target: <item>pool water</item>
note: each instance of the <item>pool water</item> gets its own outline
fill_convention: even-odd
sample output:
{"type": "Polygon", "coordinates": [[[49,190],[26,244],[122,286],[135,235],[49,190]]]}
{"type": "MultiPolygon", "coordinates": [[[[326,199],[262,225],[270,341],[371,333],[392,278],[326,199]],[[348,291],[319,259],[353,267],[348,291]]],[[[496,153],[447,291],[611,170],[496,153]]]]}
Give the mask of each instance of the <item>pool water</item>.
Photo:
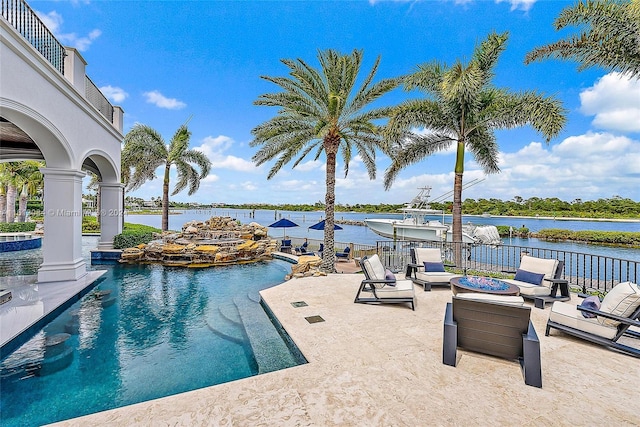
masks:
{"type": "Polygon", "coordinates": [[[290,270],[290,263],[275,261],[205,269],[180,269],[152,265],[98,266],[107,270],[106,277],[89,293],[48,325],[27,343],[1,361],[0,423],[3,427],[40,425],[239,379],[304,363],[304,358],[286,342],[286,335],[274,325],[259,302],[258,291],[280,283],[290,270]],[[268,355],[260,354],[263,345],[252,341],[257,334],[269,340],[268,355]],[[247,333],[242,323],[251,323],[261,329],[259,334],[247,333]],[[275,352],[270,337],[276,334],[284,335],[275,352]]]}

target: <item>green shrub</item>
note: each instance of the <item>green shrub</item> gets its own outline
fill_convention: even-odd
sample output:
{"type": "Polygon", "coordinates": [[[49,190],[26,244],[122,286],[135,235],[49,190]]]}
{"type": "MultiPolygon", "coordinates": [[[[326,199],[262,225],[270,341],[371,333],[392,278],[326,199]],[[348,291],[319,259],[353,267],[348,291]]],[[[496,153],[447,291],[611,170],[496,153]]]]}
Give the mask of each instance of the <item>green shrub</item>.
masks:
{"type": "Polygon", "coordinates": [[[154,227],[139,224],[125,223],[123,233],[119,234],[114,237],[114,249],[123,249],[133,247],[143,243],[146,244],[153,240],[153,233],[161,233],[161,230],[154,227]]]}
{"type": "Polygon", "coordinates": [[[602,231],[591,231],[589,230],[575,231],[560,229],[544,229],[539,232],[537,237],[544,240],[554,240],[552,241],[567,240],[608,245],[627,245],[636,247],[640,245],[640,232],[602,231]]]}
{"type": "Polygon", "coordinates": [[[100,231],[100,226],[98,222],[96,217],[92,216],[83,216],[82,221],[82,232],[85,233],[99,233],[100,231]]]}
{"type": "Polygon", "coordinates": [[[36,224],[35,222],[15,222],[13,223],[0,223],[0,232],[5,233],[26,232],[30,232],[35,230],[36,224]]]}

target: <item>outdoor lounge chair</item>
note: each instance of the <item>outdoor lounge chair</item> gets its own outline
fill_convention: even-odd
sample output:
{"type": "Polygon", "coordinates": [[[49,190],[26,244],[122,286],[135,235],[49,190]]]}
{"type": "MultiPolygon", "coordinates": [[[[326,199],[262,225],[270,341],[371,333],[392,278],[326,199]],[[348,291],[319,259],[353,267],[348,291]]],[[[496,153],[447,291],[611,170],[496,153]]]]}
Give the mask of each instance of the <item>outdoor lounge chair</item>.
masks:
{"type": "Polygon", "coordinates": [[[360,262],[365,278],[360,284],[354,303],[410,303],[412,310],[415,310],[415,295],[413,282],[410,280],[399,280],[388,278],[386,271],[377,254],[372,256],[363,258],[360,262]]]}
{"type": "Polygon", "coordinates": [[[286,239],[281,241],[280,251],[286,253],[291,253],[291,247],[292,249],[291,241],[290,239],[286,239]]]}
{"type": "Polygon", "coordinates": [[[340,260],[342,259],[347,260],[349,259],[350,251],[350,247],[348,246],[344,248],[343,252],[336,252],[336,254],[335,254],[337,259],[340,260]]]}
{"type": "Polygon", "coordinates": [[[562,302],[554,303],[547,324],[545,336],[549,336],[551,327],[569,334],[632,356],[640,358],[640,298],[640,289],[638,285],[630,282],[624,282],[615,286],[603,299],[598,310],[562,302]],[[637,346],[626,345],[619,341],[624,335],[638,342],[637,346]],[[588,313],[596,317],[585,318],[583,313],[588,313]],[[634,326],[634,330],[629,329],[634,326]]]}
{"type": "Polygon", "coordinates": [[[415,283],[423,286],[424,291],[430,291],[433,285],[449,286],[451,278],[462,276],[444,271],[425,271],[425,266],[429,267],[428,270],[444,270],[440,248],[413,248],[410,250],[412,262],[407,265],[406,276],[415,283]],[[435,268],[428,266],[435,266],[435,268]]]}
{"type": "Polygon", "coordinates": [[[561,278],[564,267],[564,262],[556,259],[546,259],[525,255],[521,259],[519,269],[515,272],[516,276],[512,279],[501,279],[502,281],[519,286],[521,297],[535,301],[536,308],[544,308],[545,302],[566,301],[571,299],[569,292],[568,281],[561,278]],[[559,286],[560,288],[560,295],[556,296],[559,286]]]}
{"type": "Polygon", "coordinates": [[[524,300],[518,296],[503,296],[484,294],[460,294],[452,297],[452,302],[447,304],[444,322],[443,353],[443,363],[455,367],[457,360],[457,348],[490,355],[506,359],[519,361],[523,372],[525,384],[542,388],[540,349],[540,343],[533,325],[530,320],[531,308],[523,305],[524,300]]]}
{"type": "Polygon", "coordinates": [[[300,247],[296,247],[295,250],[296,254],[298,255],[302,255],[307,254],[307,251],[308,243],[306,240],[300,247]]]}

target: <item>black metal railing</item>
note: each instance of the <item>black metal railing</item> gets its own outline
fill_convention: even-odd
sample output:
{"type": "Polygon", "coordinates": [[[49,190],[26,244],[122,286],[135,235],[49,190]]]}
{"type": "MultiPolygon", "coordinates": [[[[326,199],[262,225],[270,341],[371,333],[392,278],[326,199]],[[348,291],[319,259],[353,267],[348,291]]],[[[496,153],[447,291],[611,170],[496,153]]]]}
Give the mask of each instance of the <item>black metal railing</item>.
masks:
{"type": "Polygon", "coordinates": [[[62,74],[64,74],[64,58],[66,54],[64,46],[57,40],[51,32],[38,17],[34,11],[30,8],[24,0],[1,0],[1,13],[4,18],[62,74]]]}
{"type": "Polygon", "coordinates": [[[415,247],[440,247],[447,262],[466,273],[470,271],[503,273],[508,272],[515,272],[519,265],[522,255],[526,254],[541,258],[554,258],[565,262],[562,278],[567,279],[572,287],[578,288],[585,293],[589,290],[593,290],[605,293],[618,283],[629,281],[637,283],[640,276],[640,261],[629,260],[598,255],[551,249],[506,245],[477,245],[462,243],[455,243],[392,241],[378,241],[376,250],[384,265],[401,272],[410,260],[410,248],[415,247]]]}
{"type": "Polygon", "coordinates": [[[85,76],[85,96],[88,101],[110,122],[113,123],[113,115],[114,109],[111,104],[98,88],[91,80],[88,76],[85,76]]]}

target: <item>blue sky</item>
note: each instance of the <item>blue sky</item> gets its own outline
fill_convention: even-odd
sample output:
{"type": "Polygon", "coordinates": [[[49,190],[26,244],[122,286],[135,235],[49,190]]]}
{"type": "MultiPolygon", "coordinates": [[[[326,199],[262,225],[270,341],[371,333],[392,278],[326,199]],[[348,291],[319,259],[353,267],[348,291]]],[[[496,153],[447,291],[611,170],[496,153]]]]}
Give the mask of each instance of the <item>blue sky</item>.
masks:
{"type": "MultiPolygon", "coordinates": [[[[485,176],[467,152],[464,180],[486,179],[464,191],[463,198],[472,198],[557,197],[568,202],[576,199],[591,200],[621,196],[640,201],[640,82],[598,68],[578,72],[576,62],[551,60],[524,65],[523,56],[535,47],[550,43],[576,30],[556,32],[551,23],[571,1],[516,0],[344,1],[29,1],[63,44],[78,48],[88,64],[87,73],[111,100],[125,110],[124,133],[137,122],[156,128],[168,142],[177,128],[190,117],[189,127],[192,132],[191,146],[208,154],[213,168],[193,197],[184,191],[171,199],[178,201],[245,203],[313,203],[324,200],[325,186],[323,163],[310,158],[294,169],[287,165],[271,180],[265,179],[271,165],[256,166],[250,161],[257,149],[249,146],[252,128],[274,116],[277,109],[252,105],[260,94],[276,91],[277,87],[259,76],[285,76],[288,70],[279,60],[301,58],[317,67],[317,51],[330,48],[346,53],[356,49],[364,49],[364,76],[379,55],[381,59],[377,79],[407,74],[419,64],[436,60],[452,65],[457,59],[468,61],[475,47],[491,31],[510,33],[508,45],[498,64],[494,84],[515,91],[533,90],[560,98],[568,112],[568,122],[562,133],[548,144],[529,127],[498,132],[502,173],[485,176]]],[[[383,190],[382,179],[390,160],[379,152],[377,180],[371,181],[359,159],[353,160],[347,178],[338,164],[336,203],[407,203],[421,186],[432,185],[432,197],[453,189],[454,151],[440,153],[402,171],[389,191],[383,190]]],[[[382,97],[379,105],[390,105],[423,95],[399,89],[382,97]]],[[[161,180],[154,180],[128,195],[146,198],[161,196],[161,180]]]]}

